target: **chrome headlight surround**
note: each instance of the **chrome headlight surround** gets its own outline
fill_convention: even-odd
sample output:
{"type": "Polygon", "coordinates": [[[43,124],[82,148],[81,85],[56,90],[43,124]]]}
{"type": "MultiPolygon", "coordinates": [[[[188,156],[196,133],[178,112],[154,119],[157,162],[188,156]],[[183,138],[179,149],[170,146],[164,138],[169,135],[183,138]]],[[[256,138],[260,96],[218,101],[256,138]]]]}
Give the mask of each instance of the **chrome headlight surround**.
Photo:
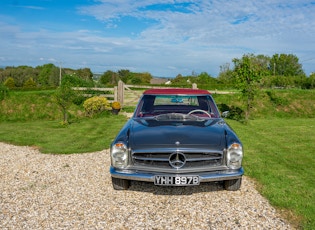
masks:
{"type": "Polygon", "coordinates": [[[112,145],[110,153],[111,157],[111,162],[113,167],[122,169],[127,167],[128,163],[128,149],[126,145],[122,142],[118,142],[112,145]]]}
{"type": "Polygon", "coordinates": [[[231,169],[237,169],[241,168],[242,164],[243,153],[242,146],[242,145],[238,143],[234,143],[230,145],[227,150],[227,166],[231,169]]]}

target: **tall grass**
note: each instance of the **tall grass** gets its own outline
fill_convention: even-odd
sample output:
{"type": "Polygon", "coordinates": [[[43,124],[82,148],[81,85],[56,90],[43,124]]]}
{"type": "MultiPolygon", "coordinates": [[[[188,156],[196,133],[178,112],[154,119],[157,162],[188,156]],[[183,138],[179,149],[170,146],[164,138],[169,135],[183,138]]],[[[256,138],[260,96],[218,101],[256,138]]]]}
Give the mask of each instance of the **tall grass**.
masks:
{"type": "Polygon", "coordinates": [[[57,119],[62,116],[58,107],[53,98],[54,90],[47,90],[43,91],[10,91],[9,96],[4,99],[6,100],[0,101],[0,121],[17,121],[44,120],[42,119],[49,120],[57,119]]]}
{"type": "MultiPolygon", "coordinates": [[[[292,89],[290,90],[261,90],[257,96],[256,95],[255,101],[251,110],[251,119],[264,118],[272,118],[276,117],[281,118],[315,118],[315,90],[308,90],[292,89]]],[[[245,108],[242,102],[242,98],[240,93],[235,92],[230,94],[212,94],[217,104],[225,104],[229,106],[239,107],[244,110],[245,108]]]]}
{"type": "MultiPolygon", "coordinates": [[[[9,96],[5,98],[5,100],[0,101],[0,121],[10,121],[14,122],[23,121],[54,120],[63,120],[63,114],[60,108],[57,104],[55,98],[55,90],[38,90],[36,91],[10,91],[9,96]]],[[[68,111],[68,115],[70,122],[84,117],[84,109],[82,105],[77,105],[73,103],[68,111]]]]}

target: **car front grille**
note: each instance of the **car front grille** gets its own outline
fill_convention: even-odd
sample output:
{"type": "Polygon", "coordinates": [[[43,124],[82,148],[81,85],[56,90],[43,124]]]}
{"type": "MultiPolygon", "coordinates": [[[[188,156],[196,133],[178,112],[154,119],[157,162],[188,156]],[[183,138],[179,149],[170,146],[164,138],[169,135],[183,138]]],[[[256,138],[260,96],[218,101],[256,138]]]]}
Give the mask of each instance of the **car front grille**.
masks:
{"type": "MultiPolygon", "coordinates": [[[[185,162],[181,168],[182,169],[205,168],[221,166],[223,163],[223,152],[182,152],[181,150],[180,154],[185,157],[185,162]]],[[[173,169],[174,167],[170,162],[170,158],[172,154],[176,153],[178,152],[156,153],[152,152],[150,153],[146,152],[144,153],[134,152],[132,155],[133,166],[145,166],[153,168],[166,169],[173,169]]]]}

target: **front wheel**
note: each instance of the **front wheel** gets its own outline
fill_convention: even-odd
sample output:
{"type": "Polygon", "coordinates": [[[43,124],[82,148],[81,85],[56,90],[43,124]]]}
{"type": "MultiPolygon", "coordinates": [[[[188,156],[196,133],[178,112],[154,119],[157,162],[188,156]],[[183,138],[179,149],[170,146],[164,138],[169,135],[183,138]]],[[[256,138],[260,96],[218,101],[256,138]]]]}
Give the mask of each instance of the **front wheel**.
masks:
{"type": "Polygon", "coordinates": [[[239,190],[241,186],[242,178],[237,178],[239,179],[236,179],[224,181],[224,188],[229,191],[235,191],[239,190]]]}
{"type": "Polygon", "coordinates": [[[114,189],[117,190],[126,190],[128,189],[130,185],[130,181],[125,179],[115,178],[112,177],[112,184],[114,189]]]}

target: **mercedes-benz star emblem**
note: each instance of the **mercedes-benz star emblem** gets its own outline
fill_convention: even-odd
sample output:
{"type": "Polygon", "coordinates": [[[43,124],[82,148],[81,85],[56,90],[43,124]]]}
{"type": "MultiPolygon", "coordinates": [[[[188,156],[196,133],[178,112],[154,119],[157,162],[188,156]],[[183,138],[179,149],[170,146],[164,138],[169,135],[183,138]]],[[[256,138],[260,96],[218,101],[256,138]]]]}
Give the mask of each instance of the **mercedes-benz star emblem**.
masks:
{"type": "Polygon", "coordinates": [[[181,168],[185,165],[186,161],[186,158],[184,154],[180,152],[175,152],[171,154],[169,158],[169,163],[173,168],[177,169],[181,168]]]}

